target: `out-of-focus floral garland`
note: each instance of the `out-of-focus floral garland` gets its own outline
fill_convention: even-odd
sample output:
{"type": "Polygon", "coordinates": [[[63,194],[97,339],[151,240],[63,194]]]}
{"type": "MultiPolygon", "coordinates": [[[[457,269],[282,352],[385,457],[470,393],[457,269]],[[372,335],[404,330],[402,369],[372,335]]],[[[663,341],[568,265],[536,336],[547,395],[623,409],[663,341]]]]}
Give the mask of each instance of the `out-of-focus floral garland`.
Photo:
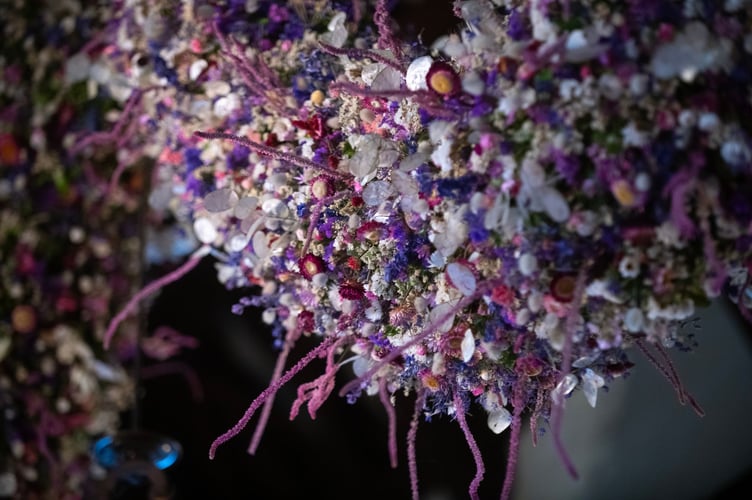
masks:
{"type": "MultiPolygon", "coordinates": [[[[664,349],[692,347],[677,327],[700,306],[725,293],[748,319],[752,314],[752,145],[749,122],[752,75],[752,5],[746,1],[631,0],[627,1],[477,0],[454,2],[461,28],[428,47],[396,39],[385,2],[260,1],[124,3],[115,35],[98,58],[80,57],[78,69],[124,100],[139,99],[148,114],[149,134],[140,146],[159,166],[151,204],[191,222],[201,248],[172,280],[210,252],[219,259],[218,278],[229,288],[259,287],[234,309],[259,306],[281,352],[271,385],[253,403],[236,425],[216,440],[209,453],[242,430],[261,406],[266,405],[249,450],[255,453],[275,392],[314,358],[326,357],[326,369],[319,379],[301,384],[291,417],[306,404],[312,417],[334,389],[337,370],[351,363],[356,378],[339,390],[341,396],[379,395],[394,422],[393,400],[397,393],[415,394],[416,406],[407,441],[413,496],[418,497],[415,436],[420,417],[448,413],[462,426],[478,467],[469,492],[475,499],[485,469],[464,417],[471,407],[484,407],[494,433],[510,427],[511,447],[502,497],[510,496],[523,413],[528,413],[535,440],[539,424],[546,424],[567,468],[575,474],[559,437],[564,400],[579,389],[594,407],[599,389],[630,369],[629,353],[640,350],[668,377],[681,401],[703,411],[682,386],[664,349]],[[321,337],[321,344],[286,371],[286,357],[301,335],[321,337]]],[[[396,462],[395,432],[389,432],[391,461],[396,462]]],[[[106,332],[109,342],[124,314],[106,332]]]]}
{"type": "Polygon", "coordinates": [[[82,2],[13,2],[0,5],[0,218],[0,497],[19,499],[53,498],[80,499],[92,465],[89,454],[92,439],[118,430],[121,413],[132,404],[133,385],[121,362],[133,354],[139,321],[133,317],[127,321],[116,354],[103,351],[102,338],[113,311],[136,292],[141,273],[142,217],[143,169],[132,168],[111,191],[107,180],[117,161],[114,141],[84,153],[77,149],[78,142],[92,131],[110,129],[108,121],[120,109],[111,97],[102,95],[92,83],[74,78],[65,62],[77,52],[96,50],[100,33],[111,20],[112,11],[82,2]]]}

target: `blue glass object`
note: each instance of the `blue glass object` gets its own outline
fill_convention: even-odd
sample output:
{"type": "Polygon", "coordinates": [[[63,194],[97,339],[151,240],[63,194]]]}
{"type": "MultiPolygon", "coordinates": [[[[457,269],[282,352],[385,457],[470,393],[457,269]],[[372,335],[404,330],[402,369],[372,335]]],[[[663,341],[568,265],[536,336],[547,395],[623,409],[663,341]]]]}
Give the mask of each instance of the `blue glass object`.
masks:
{"type": "Polygon", "coordinates": [[[178,461],[182,454],[182,447],[178,442],[167,437],[154,433],[143,431],[123,431],[113,436],[104,436],[97,440],[93,445],[92,451],[94,459],[99,465],[106,469],[111,470],[128,463],[145,462],[162,471],[168,469],[178,461]]]}

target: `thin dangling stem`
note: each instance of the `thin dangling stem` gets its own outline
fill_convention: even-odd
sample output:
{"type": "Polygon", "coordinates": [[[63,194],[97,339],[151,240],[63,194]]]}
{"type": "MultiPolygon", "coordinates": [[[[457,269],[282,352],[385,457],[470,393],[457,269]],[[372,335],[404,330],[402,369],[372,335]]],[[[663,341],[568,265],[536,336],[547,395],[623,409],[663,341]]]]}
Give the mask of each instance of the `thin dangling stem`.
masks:
{"type": "Polygon", "coordinates": [[[413,413],[407,437],[408,466],[410,478],[411,491],[413,500],[419,500],[419,493],[416,450],[416,440],[420,414],[425,404],[426,396],[426,389],[421,389],[417,394],[413,413]]]}
{"type": "Polygon", "coordinates": [[[501,500],[507,500],[510,498],[514,481],[519,453],[520,439],[520,433],[522,424],[521,417],[525,404],[524,393],[523,395],[525,378],[520,377],[515,385],[513,399],[513,415],[511,425],[511,431],[509,449],[507,460],[506,472],[501,495],[501,500]]]}
{"type": "Polygon", "coordinates": [[[391,467],[396,469],[398,466],[398,458],[396,434],[396,412],[392,403],[391,403],[386,384],[386,379],[381,379],[379,386],[379,394],[380,400],[387,413],[388,419],[388,447],[391,467]]]}
{"type": "Polygon", "coordinates": [[[337,339],[334,337],[327,337],[316,347],[291,368],[275,383],[271,385],[265,390],[253,401],[244,414],[234,426],[214,440],[210,447],[209,454],[209,459],[214,459],[218,447],[241,432],[253,416],[258,408],[272,395],[277,393],[281,387],[285,385],[291,379],[317,357],[328,349],[337,339]]]}
{"type": "Polygon", "coordinates": [[[485,471],[485,468],[480,450],[471,432],[466,420],[464,405],[461,397],[458,392],[455,392],[454,399],[455,415],[473,456],[476,467],[476,473],[469,487],[469,494],[472,500],[479,500],[478,492],[479,486],[483,479],[485,471]]]}
{"type": "MultiPolygon", "coordinates": [[[[704,416],[704,411],[694,399],[685,390],[672,364],[668,367],[653,355],[648,348],[643,339],[636,339],[635,344],[656,369],[668,380],[676,392],[680,404],[685,405],[688,398],[694,410],[700,417],[704,416]]],[[[664,361],[669,361],[666,354],[664,361]]]]}
{"type": "MultiPolygon", "coordinates": [[[[265,402],[258,422],[247,451],[251,455],[255,455],[269,420],[276,395],[271,395],[265,402]]],[[[279,380],[283,373],[285,364],[290,352],[294,346],[298,332],[294,328],[287,333],[282,350],[278,356],[272,376],[270,384],[273,384],[279,380]]]]}
{"type": "Polygon", "coordinates": [[[165,286],[176,281],[196,267],[201,260],[209,251],[209,247],[203,247],[182,265],[173,271],[150,283],[132,297],[126,305],[111,321],[105,333],[103,341],[105,349],[109,348],[112,339],[118,327],[136,308],[141,300],[158,291],[165,286]]]}
{"type": "MultiPolygon", "coordinates": [[[[565,327],[565,340],[562,352],[562,357],[561,370],[558,379],[559,383],[571,372],[572,352],[574,337],[575,322],[580,309],[585,287],[586,272],[584,270],[579,273],[576,283],[571,304],[566,318],[565,327]]],[[[563,414],[564,395],[560,394],[553,401],[551,412],[551,426],[554,444],[562,462],[570,476],[576,479],[578,478],[578,474],[574,465],[561,440],[561,426],[563,414]]]]}

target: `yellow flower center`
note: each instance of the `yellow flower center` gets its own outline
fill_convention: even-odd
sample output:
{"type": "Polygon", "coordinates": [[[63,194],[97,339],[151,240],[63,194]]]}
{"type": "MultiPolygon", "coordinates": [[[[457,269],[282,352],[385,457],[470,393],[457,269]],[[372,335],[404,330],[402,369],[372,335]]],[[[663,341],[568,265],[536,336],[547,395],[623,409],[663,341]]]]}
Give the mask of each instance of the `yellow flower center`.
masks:
{"type": "Polygon", "coordinates": [[[430,77],[430,87],[435,91],[440,94],[450,94],[454,89],[454,82],[452,76],[443,71],[439,71],[430,77]]]}
{"type": "Polygon", "coordinates": [[[628,181],[622,179],[615,182],[611,185],[611,191],[618,202],[625,207],[631,207],[635,205],[636,201],[635,193],[631,185],[628,181]]]}

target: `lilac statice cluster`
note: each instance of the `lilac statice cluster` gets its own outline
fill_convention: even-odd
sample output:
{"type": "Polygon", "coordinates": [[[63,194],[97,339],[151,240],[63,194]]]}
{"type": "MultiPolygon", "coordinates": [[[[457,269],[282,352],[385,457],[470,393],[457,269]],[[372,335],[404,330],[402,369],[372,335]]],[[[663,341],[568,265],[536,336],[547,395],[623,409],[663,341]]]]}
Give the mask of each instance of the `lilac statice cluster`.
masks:
{"type": "MultiPolygon", "coordinates": [[[[233,310],[260,305],[263,319],[280,338],[281,353],[271,383],[236,424],[212,444],[210,456],[263,410],[249,450],[255,452],[276,391],[316,357],[327,360],[323,375],[300,386],[291,416],[306,406],[311,417],[335,389],[335,374],[352,369],[355,378],[337,391],[352,401],[363,395],[379,396],[394,423],[393,401],[399,393],[415,396],[415,417],[407,438],[413,496],[418,497],[415,439],[418,419],[444,413],[458,420],[478,466],[469,493],[475,499],[485,469],[464,414],[483,407],[492,432],[511,432],[511,449],[502,497],[509,498],[524,414],[532,427],[547,426],[567,468],[575,474],[558,434],[565,400],[578,392],[594,407],[601,388],[630,370],[635,352],[650,359],[675,387],[680,401],[703,411],[682,386],[666,351],[687,344],[678,326],[714,298],[727,295],[747,318],[752,317],[752,140],[749,123],[752,76],[752,4],[743,0],[705,1],[471,0],[453,3],[460,27],[429,46],[397,38],[384,0],[338,5],[318,1],[256,2],[222,4],[180,3],[180,16],[169,17],[163,9],[128,3],[118,36],[98,63],[128,74],[130,92],[142,92],[157,128],[146,143],[157,163],[156,199],[191,222],[200,250],[189,263],[210,252],[217,258],[218,279],[228,287],[259,290],[233,310]],[[302,335],[320,338],[322,342],[288,370],[284,368],[294,344],[302,335]],[[146,35],[161,28],[158,44],[146,35]]],[[[390,460],[396,462],[396,444],[390,431],[390,460]]]]}

